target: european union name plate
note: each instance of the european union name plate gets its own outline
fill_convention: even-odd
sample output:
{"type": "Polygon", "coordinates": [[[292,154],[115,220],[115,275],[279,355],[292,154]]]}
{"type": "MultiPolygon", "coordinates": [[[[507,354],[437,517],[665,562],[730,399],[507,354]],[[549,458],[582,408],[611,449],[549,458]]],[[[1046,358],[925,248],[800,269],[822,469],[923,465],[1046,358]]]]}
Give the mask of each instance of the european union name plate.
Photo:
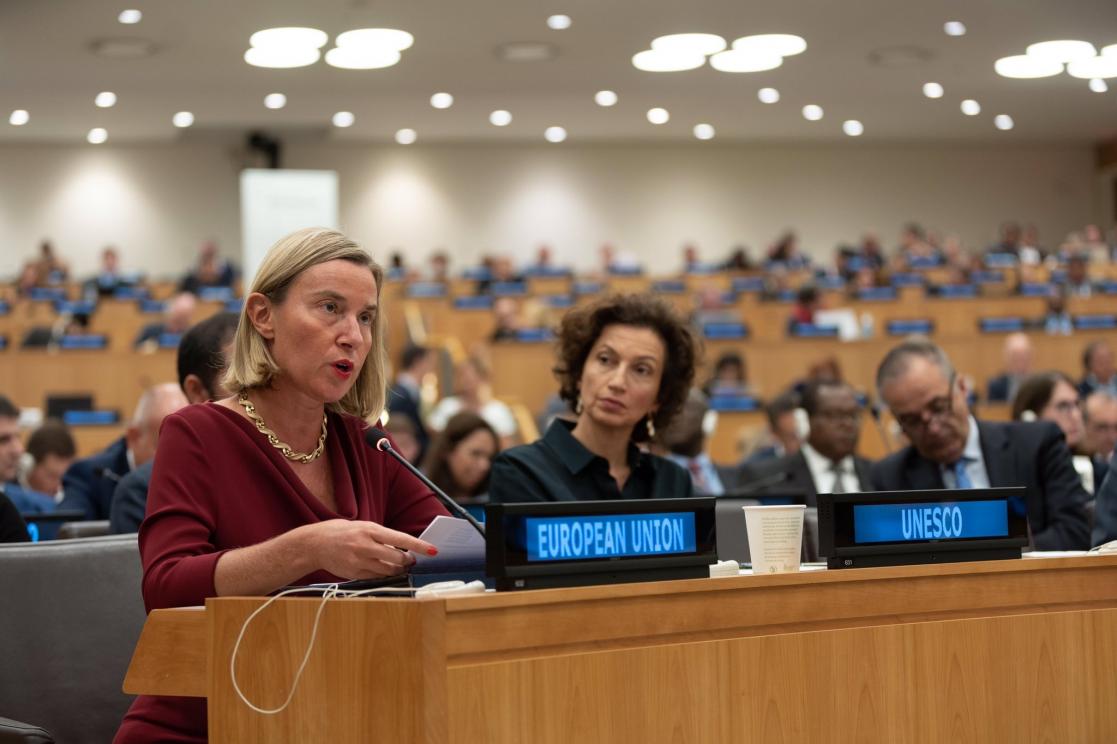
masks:
{"type": "Polygon", "coordinates": [[[1001,500],[927,503],[858,505],[853,506],[854,540],[855,544],[1005,537],[1009,536],[1007,501],[1001,500]]]}
{"type": "Polygon", "coordinates": [[[696,552],[695,516],[693,512],[533,518],[525,518],[527,560],[532,561],[581,560],[619,557],[673,555],[696,552]]]}

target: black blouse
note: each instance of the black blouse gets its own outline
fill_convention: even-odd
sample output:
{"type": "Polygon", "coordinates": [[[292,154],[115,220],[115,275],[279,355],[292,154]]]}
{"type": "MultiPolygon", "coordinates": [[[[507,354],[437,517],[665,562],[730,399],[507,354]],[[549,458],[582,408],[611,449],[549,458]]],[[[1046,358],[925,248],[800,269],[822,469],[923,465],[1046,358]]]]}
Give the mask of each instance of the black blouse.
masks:
{"type": "Polygon", "coordinates": [[[556,419],[548,429],[543,438],[531,444],[510,448],[493,460],[490,478],[490,501],[496,503],[548,501],[684,498],[693,496],[692,480],[686,470],[663,458],[642,452],[634,445],[629,445],[627,458],[630,468],[630,475],[622,489],[618,489],[616,481],[610,474],[607,460],[589,450],[572,435],[573,422],[556,419]]]}

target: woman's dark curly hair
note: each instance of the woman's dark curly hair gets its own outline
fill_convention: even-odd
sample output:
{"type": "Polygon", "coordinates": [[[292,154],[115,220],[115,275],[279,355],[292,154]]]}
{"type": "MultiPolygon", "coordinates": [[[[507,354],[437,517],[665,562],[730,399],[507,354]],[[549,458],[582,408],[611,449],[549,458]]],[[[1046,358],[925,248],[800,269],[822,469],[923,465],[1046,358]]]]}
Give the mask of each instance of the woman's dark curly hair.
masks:
{"type": "MultiPolygon", "coordinates": [[[[553,370],[560,383],[560,395],[573,409],[579,396],[578,387],[586,361],[604,329],[612,325],[623,325],[647,328],[656,333],[664,343],[666,356],[657,399],[659,406],[652,419],[655,428],[662,431],[681,409],[693,382],[700,349],[699,344],[689,327],[668,304],[650,294],[612,295],[585,307],[572,310],[564,316],[557,331],[557,363],[553,370]]],[[[632,440],[638,442],[648,440],[646,426],[636,425],[633,430],[632,440]]]]}

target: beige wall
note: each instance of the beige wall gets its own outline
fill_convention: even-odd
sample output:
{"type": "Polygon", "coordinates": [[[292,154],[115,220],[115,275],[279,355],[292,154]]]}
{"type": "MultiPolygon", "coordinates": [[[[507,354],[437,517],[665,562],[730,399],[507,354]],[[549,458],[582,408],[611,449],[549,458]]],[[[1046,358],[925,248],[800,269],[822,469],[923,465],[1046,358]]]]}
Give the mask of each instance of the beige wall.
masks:
{"type": "MultiPolygon", "coordinates": [[[[678,266],[680,245],[694,240],[707,260],[723,257],[734,244],[745,242],[757,255],[781,230],[794,226],[808,252],[828,256],[837,242],[855,240],[867,226],[877,229],[891,246],[902,223],[912,218],[978,246],[993,240],[999,222],[1010,217],[1036,223],[1047,244],[1095,217],[1100,205],[1091,147],[1083,145],[980,146],[948,144],[899,145],[860,142],[829,145],[743,145],[704,143],[684,146],[634,145],[487,146],[451,145],[400,147],[294,143],[285,148],[286,167],[339,170],[342,226],[382,259],[390,248],[403,248],[413,262],[444,245],[462,266],[489,250],[530,256],[541,241],[552,245],[559,260],[585,268],[595,265],[597,246],[607,241],[640,256],[653,272],[667,272],[678,266]]],[[[80,274],[94,270],[98,248],[110,242],[120,245],[127,266],[143,265],[154,275],[175,274],[187,265],[199,240],[214,236],[232,256],[239,252],[238,160],[233,148],[215,143],[104,147],[0,146],[0,275],[12,275],[40,238],[50,236],[80,274]]]]}

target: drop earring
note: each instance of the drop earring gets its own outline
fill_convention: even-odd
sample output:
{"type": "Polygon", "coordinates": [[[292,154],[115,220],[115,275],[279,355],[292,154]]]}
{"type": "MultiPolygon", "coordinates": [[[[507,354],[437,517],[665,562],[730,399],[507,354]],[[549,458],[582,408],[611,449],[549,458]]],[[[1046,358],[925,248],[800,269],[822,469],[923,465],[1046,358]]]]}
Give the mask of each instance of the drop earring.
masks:
{"type": "Polygon", "coordinates": [[[581,415],[583,411],[583,404],[580,395],[576,400],[575,406],[574,407],[574,411],[576,415],[581,415]]]}
{"type": "Polygon", "coordinates": [[[649,413],[646,419],[646,426],[647,432],[649,439],[654,439],[656,434],[655,427],[652,418],[652,414],[649,413]]]}

